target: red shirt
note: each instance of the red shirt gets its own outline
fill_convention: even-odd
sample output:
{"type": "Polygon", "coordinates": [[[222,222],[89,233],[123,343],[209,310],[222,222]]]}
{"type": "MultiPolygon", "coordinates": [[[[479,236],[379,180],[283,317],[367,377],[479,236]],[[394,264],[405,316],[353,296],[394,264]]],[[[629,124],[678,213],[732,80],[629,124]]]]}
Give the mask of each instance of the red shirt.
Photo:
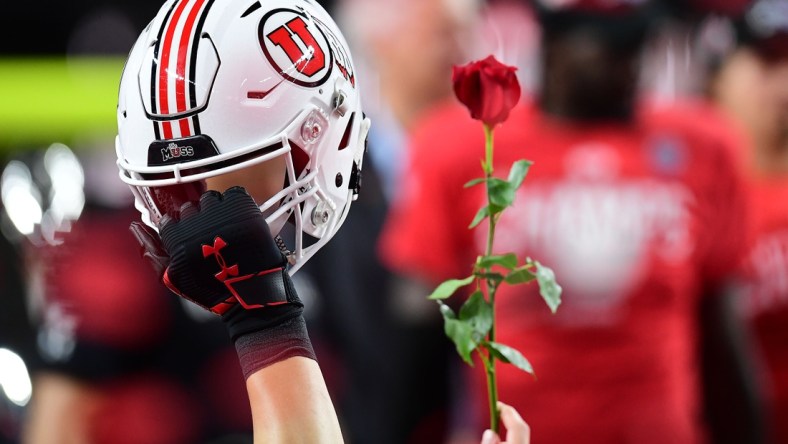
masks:
{"type": "Polygon", "coordinates": [[[753,197],[752,201],[754,229],[754,241],[745,266],[747,279],[744,289],[741,307],[750,324],[756,352],[761,359],[759,380],[765,399],[769,402],[772,422],[778,443],[788,443],[788,348],[788,277],[788,177],[776,178],[759,178],[752,181],[753,197]]]}
{"type": "MultiPolygon", "coordinates": [[[[209,322],[194,319],[179,307],[181,303],[158,281],[150,264],[140,257],[138,244],[128,230],[129,223],[140,216],[132,207],[122,210],[97,210],[88,208],[68,233],[60,233],[64,244],[30,251],[31,255],[37,255],[36,268],[45,298],[39,335],[39,345],[46,364],[44,370],[86,382],[96,407],[80,426],[85,429],[85,442],[121,444],[131,443],[170,444],[203,442],[225,434],[251,434],[251,418],[248,398],[235,351],[218,319],[206,313],[209,322]]],[[[75,409],[84,409],[86,402],[75,402],[75,409]]]]}
{"type": "MultiPolygon", "coordinates": [[[[524,158],[535,161],[513,207],[505,211],[496,230],[496,253],[515,252],[520,258],[531,257],[553,268],[564,291],[562,305],[554,316],[539,297],[537,284],[500,288],[496,301],[498,341],[518,348],[533,363],[538,381],[508,365],[498,366],[501,399],[516,406],[532,427],[535,443],[694,443],[701,439],[695,354],[695,308],[703,289],[716,283],[732,269],[744,250],[743,195],[727,142],[692,124],[695,115],[676,116],[676,110],[642,111],[632,125],[577,125],[550,119],[529,106],[516,109],[495,134],[495,174],[505,177],[512,162],[524,158]]],[[[481,176],[480,160],[484,157],[482,125],[469,119],[466,111],[457,107],[438,111],[413,136],[410,177],[384,234],[380,251],[394,268],[432,282],[469,275],[476,256],[485,250],[486,222],[477,230],[466,228],[484,202],[483,187],[462,188],[469,179],[481,176]]],[[[478,411],[486,411],[483,374],[477,367],[478,411]]]]}

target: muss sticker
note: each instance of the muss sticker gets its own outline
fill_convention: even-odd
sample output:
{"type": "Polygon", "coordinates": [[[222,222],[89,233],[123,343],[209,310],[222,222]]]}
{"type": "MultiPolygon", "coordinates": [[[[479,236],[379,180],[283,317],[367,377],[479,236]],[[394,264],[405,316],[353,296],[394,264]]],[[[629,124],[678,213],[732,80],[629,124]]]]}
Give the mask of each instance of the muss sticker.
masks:
{"type": "Polygon", "coordinates": [[[300,11],[281,8],[268,12],[259,23],[258,36],[262,50],[270,64],[286,79],[300,86],[315,87],[324,84],[331,74],[335,65],[346,79],[355,87],[355,80],[348,55],[337,38],[324,23],[300,11]]]}

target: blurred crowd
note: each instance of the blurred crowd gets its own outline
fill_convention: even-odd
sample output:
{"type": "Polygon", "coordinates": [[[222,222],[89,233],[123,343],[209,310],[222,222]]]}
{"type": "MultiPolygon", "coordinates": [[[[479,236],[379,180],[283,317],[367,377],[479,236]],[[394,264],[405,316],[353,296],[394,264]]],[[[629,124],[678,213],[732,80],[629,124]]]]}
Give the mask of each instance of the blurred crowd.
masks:
{"type": "MultiPolygon", "coordinates": [[[[519,348],[534,366],[536,378],[500,364],[500,399],[516,407],[530,425],[534,443],[788,443],[788,0],[336,0],[322,3],[339,22],[352,50],[366,112],[372,120],[361,194],[339,234],[294,276],[317,355],[349,443],[474,443],[488,424],[483,368],[463,365],[445,335],[439,309],[425,298],[441,280],[467,276],[487,237],[484,229],[466,228],[484,201],[480,188],[464,189],[463,184],[481,174],[484,133],[452,96],[451,67],[491,55],[515,67],[524,90],[522,102],[496,132],[496,171],[503,177],[515,159],[535,161],[512,209],[500,219],[494,250],[532,257],[553,268],[563,289],[563,303],[555,316],[541,302],[535,285],[501,289],[497,311],[499,341],[519,348]]],[[[251,421],[243,379],[230,342],[217,319],[187,307],[157,282],[127,228],[138,217],[131,194],[117,178],[112,139],[103,146],[66,146],[53,139],[51,147],[21,151],[7,146],[2,160],[0,274],[0,443],[251,443],[251,421]]],[[[84,28],[73,43],[95,41],[84,28]]],[[[139,29],[127,40],[108,46],[128,49],[139,29]]]]}

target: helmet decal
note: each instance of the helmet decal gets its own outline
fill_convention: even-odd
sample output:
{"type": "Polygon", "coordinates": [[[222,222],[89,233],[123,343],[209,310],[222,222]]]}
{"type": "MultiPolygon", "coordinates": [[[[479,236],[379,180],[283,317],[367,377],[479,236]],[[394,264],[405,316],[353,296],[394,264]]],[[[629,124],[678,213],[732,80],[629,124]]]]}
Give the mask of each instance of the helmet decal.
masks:
{"type": "Polygon", "coordinates": [[[312,17],[301,11],[281,8],[270,11],[261,19],[258,30],[258,36],[262,50],[272,67],[276,70],[287,80],[301,86],[316,87],[324,84],[331,74],[333,66],[333,54],[323,30],[312,17]]]}
{"type": "Polygon", "coordinates": [[[328,39],[331,52],[336,66],[345,79],[355,88],[355,77],[350,57],[340,39],[332,32],[331,27],[322,22],[317,18],[315,16],[314,20],[323,30],[325,35],[328,39]]]}
{"type": "MultiPolygon", "coordinates": [[[[179,116],[198,106],[195,82],[198,48],[205,19],[214,0],[182,0],[175,2],[162,23],[155,45],[151,70],[151,112],[156,115],[166,116],[170,115],[179,116]]],[[[175,137],[186,137],[200,133],[199,117],[195,114],[167,120],[158,120],[153,122],[156,139],[171,139],[175,137]]]]}
{"type": "Polygon", "coordinates": [[[197,160],[207,158],[218,155],[219,153],[212,139],[206,135],[197,135],[188,137],[173,139],[153,141],[150,145],[148,152],[148,166],[158,166],[197,160]]]}

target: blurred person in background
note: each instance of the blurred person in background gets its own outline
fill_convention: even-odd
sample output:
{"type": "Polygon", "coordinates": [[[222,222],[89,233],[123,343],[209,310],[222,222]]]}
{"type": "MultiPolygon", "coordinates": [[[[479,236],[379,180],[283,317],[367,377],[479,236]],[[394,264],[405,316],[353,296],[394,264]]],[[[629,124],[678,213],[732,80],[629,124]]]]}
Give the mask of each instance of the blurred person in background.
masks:
{"type": "MultiPolygon", "coordinates": [[[[181,302],[155,281],[148,265],[137,257],[138,246],[126,227],[138,217],[129,188],[117,179],[114,153],[95,149],[83,151],[80,164],[74,156],[68,179],[82,192],[80,176],[84,170],[84,208],[78,218],[58,227],[39,226],[25,246],[28,297],[37,331],[39,358],[33,375],[34,395],[28,410],[23,443],[175,443],[251,442],[251,420],[243,378],[233,349],[219,320],[181,302]],[[224,381],[220,387],[210,382],[217,380],[224,381]]],[[[51,191],[43,187],[56,181],[48,177],[41,186],[41,195],[56,195],[54,185],[51,191]]],[[[42,164],[30,165],[33,172],[53,171],[42,164]]],[[[49,158],[66,155],[62,148],[48,151],[49,158]]],[[[77,204],[78,195],[69,196],[77,204]]]]}
{"type": "Polygon", "coordinates": [[[377,240],[391,201],[399,194],[410,131],[426,111],[449,98],[451,93],[450,68],[466,59],[462,48],[479,6],[477,0],[341,0],[336,3],[336,15],[352,49],[363,91],[365,113],[373,120],[363,174],[363,188],[341,231],[293,277],[301,295],[314,303],[307,303],[308,321],[319,352],[331,355],[323,363],[347,439],[359,443],[441,442],[446,434],[452,377],[450,370],[450,345],[443,340],[441,317],[423,298],[421,293],[408,287],[381,262],[376,248],[377,240]]]}
{"type": "MultiPolygon", "coordinates": [[[[78,143],[81,158],[69,157],[61,145],[23,155],[6,173],[15,171],[17,184],[24,182],[32,200],[44,204],[44,217],[28,236],[19,240],[20,250],[8,259],[20,265],[19,274],[25,277],[25,291],[7,295],[12,300],[26,300],[36,332],[29,337],[37,344],[36,355],[29,360],[33,376],[33,398],[27,408],[21,441],[28,443],[201,443],[219,439],[243,443],[251,440],[251,421],[245,389],[232,346],[223,336],[221,323],[183,305],[152,280],[152,274],[136,256],[138,248],[126,227],[136,217],[129,189],[118,180],[111,136],[93,141],[92,134],[68,134],[69,139],[92,142],[78,143]],[[61,205],[85,205],[61,226],[58,217],[48,218],[46,205],[58,196],[67,199],[61,205]],[[59,159],[71,169],[53,176],[53,159],[59,159]],[[219,377],[228,381],[221,391],[207,382],[219,377]],[[63,190],[55,189],[58,180],[63,190]]],[[[2,53],[54,61],[90,57],[98,63],[126,53],[161,2],[114,3],[74,2],[67,5],[48,5],[49,14],[41,15],[39,8],[19,7],[18,18],[35,17],[47,39],[10,39],[18,44],[2,46],[2,53]]],[[[5,208],[7,212],[32,211],[28,208],[5,208]]],[[[16,312],[16,316],[27,318],[27,313],[16,312]]],[[[114,92],[107,103],[115,102],[114,92]]],[[[48,85],[38,85],[44,93],[48,85]]],[[[36,105],[49,108],[49,102],[36,105]]]]}
{"type": "MultiPolygon", "coordinates": [[[[673,118],[683,119],[691,115],[698,129],[707,133],[707,137],[727,139],[740,170],[748,169],[743,157],[750,144],[737,122],[714,101],[715,79],[737,41],[731,22],[735,20],[740,21],[752,2],[745,0],[710,1],[706,0],[676,1],[666,0],[668,20],[659,30],[654,41],[647,50],[643,85],[655,107],[681,108],[682,112],[672,114],[673,118]]],[[[719,297],[703,298],[698,314],[699,326],[699,354],[702,386],[703,418],[708,427],[709,438],[713,443],[765,442],[763,396],[757,389],[757,359],[753,359],[746,324],[736,313],[734,301],[737,292],[735,286],[728,286],[719,297]]],[[[733,76],[727,85],[740,90],[748,88],[746,79],[733,76]]],[[[747,114],[750,119],[758,113],[742,112],[748,106],[741,102],[738,114],[747,114]]]]}
{"type": "MultiPolygon", "coordinates": [[[[4,304],[0,319],[0,346],[19,343],[18,336],[28,334],[21,285],[15,281],[25,274],[30,305],[34,305],[38,334],[32,334],[18,347],[29,353],[22,353],[35,374],[35,398],[24,412],[12,411],[13,419],[26,418],[25,442],[131,442],[194,443],[225,439],[225,443],[251,440],[251,421],[246,393],[234,351],[218,321],[168,295],[135,256],[138,248],[127,231],[128,223],[137,216],[130,204],[128,188],[118,181],[114,159],[97,157],[95,151],[82,157],[87,178],[87,205],[80,218],[58,235],[58,245],[34,244],[22,239],[24,253],[2,249],[4,304]],[[228,380],[221,390],[207,383],[215,378],[228,380]],[[36,360],[29,344],[37,340],[41,357],[36,360]],[[94,255],[94,259],[86,260],[83,255],[94,255]],[[156,312],[144,313],[155,306],[156,312]]],[[[41,5],[18,4],[13,15],[3,15],[1,54],[6,56],[57,61],[88,56],[101,63],[102,57],[125,56],[137,36],[162,1],[77,2],[45,4],[47,13],[41,14],[41,5]],[[6,20],[36,23],[39,38],[19,39],[12,35],[19,29],[6,20]]],[[[38,85],[38,93],[25,104],[32,108],[50,109],[47,88],[58,88],[58,81],[38,85]]],[[[17,443],[17,424],[9,423],[0,404],[0,442],[7,436],[17,443]]],[[[93,136],[72,131],[68,139],[85,140],[93,136]]],[[[100,149],[111,153],[112,137],[108,137],[100,149]]],[[[44,168],[39,163],[31,170],[37,178],[44,168]]],[[[8,367],[1,361],[0,385],[8,367]]],[[[37,118],[36,124],[45,127],[51,122],[37,118]]],[[[73,102],[83,105],[81,97],[73,102]]],[[[112,118],[112,106],[107,114],[112,118]]]]}
{"type": "Polygon", "coordinates": [[[749,328],[744,336],[749,352],[747,356],[757,371],[756,385],[763,403],[769,443],[788,443],[788,287],[788,0],[760,0],[755,2],[735,24],[737,47],[724,57],[709,83],[710,95],[737,123],[747,142],[739,153],[752,194],[753,239],[742,274],[742,284],[736,296],[737,313],[749,328]]]}
{"type": "MultiPolygon", "coordinates": [[[[524,414],[538,443],[704,443],[697,343],[701,300],[718,295],[746,249],[746,196],[732,154],[736,141],[708,130],[708,123],[678,104],[655,108],[639,97],[640,61],[651,31],[662,15],[656,3],[641,1],[557,1],[534,2],[542,28],[540,85],[533,102],[518,108],[496,132],[496,171],[503,175],[514,160],[525,158],[535,161],[512,209],[501,217],[497,227],[495,251],[532,257],[553,268],[564,290],[562,306],[554,316],[542,302],[535,287],[503,287],[499,290],[497,340],[521,350],[534,366],[537,381],[510,366],[498,366],[500,396],[524,414]]],[[[418,281],[432,285],[445,279],[464,277],[484,243],[486,232],[466,229],[484,200],[482,186],[465,191],[462,185],[480,174],[483,140],[481,128],[458,106],[448,106],[423,119],[414,131],[408,179],[384,232],[382,246],[388,265],[418,281]]],[[[469,383],[474,388],[478,427],[485,422],[485,386],[482,371],[469,371],[469,383]]]]}

